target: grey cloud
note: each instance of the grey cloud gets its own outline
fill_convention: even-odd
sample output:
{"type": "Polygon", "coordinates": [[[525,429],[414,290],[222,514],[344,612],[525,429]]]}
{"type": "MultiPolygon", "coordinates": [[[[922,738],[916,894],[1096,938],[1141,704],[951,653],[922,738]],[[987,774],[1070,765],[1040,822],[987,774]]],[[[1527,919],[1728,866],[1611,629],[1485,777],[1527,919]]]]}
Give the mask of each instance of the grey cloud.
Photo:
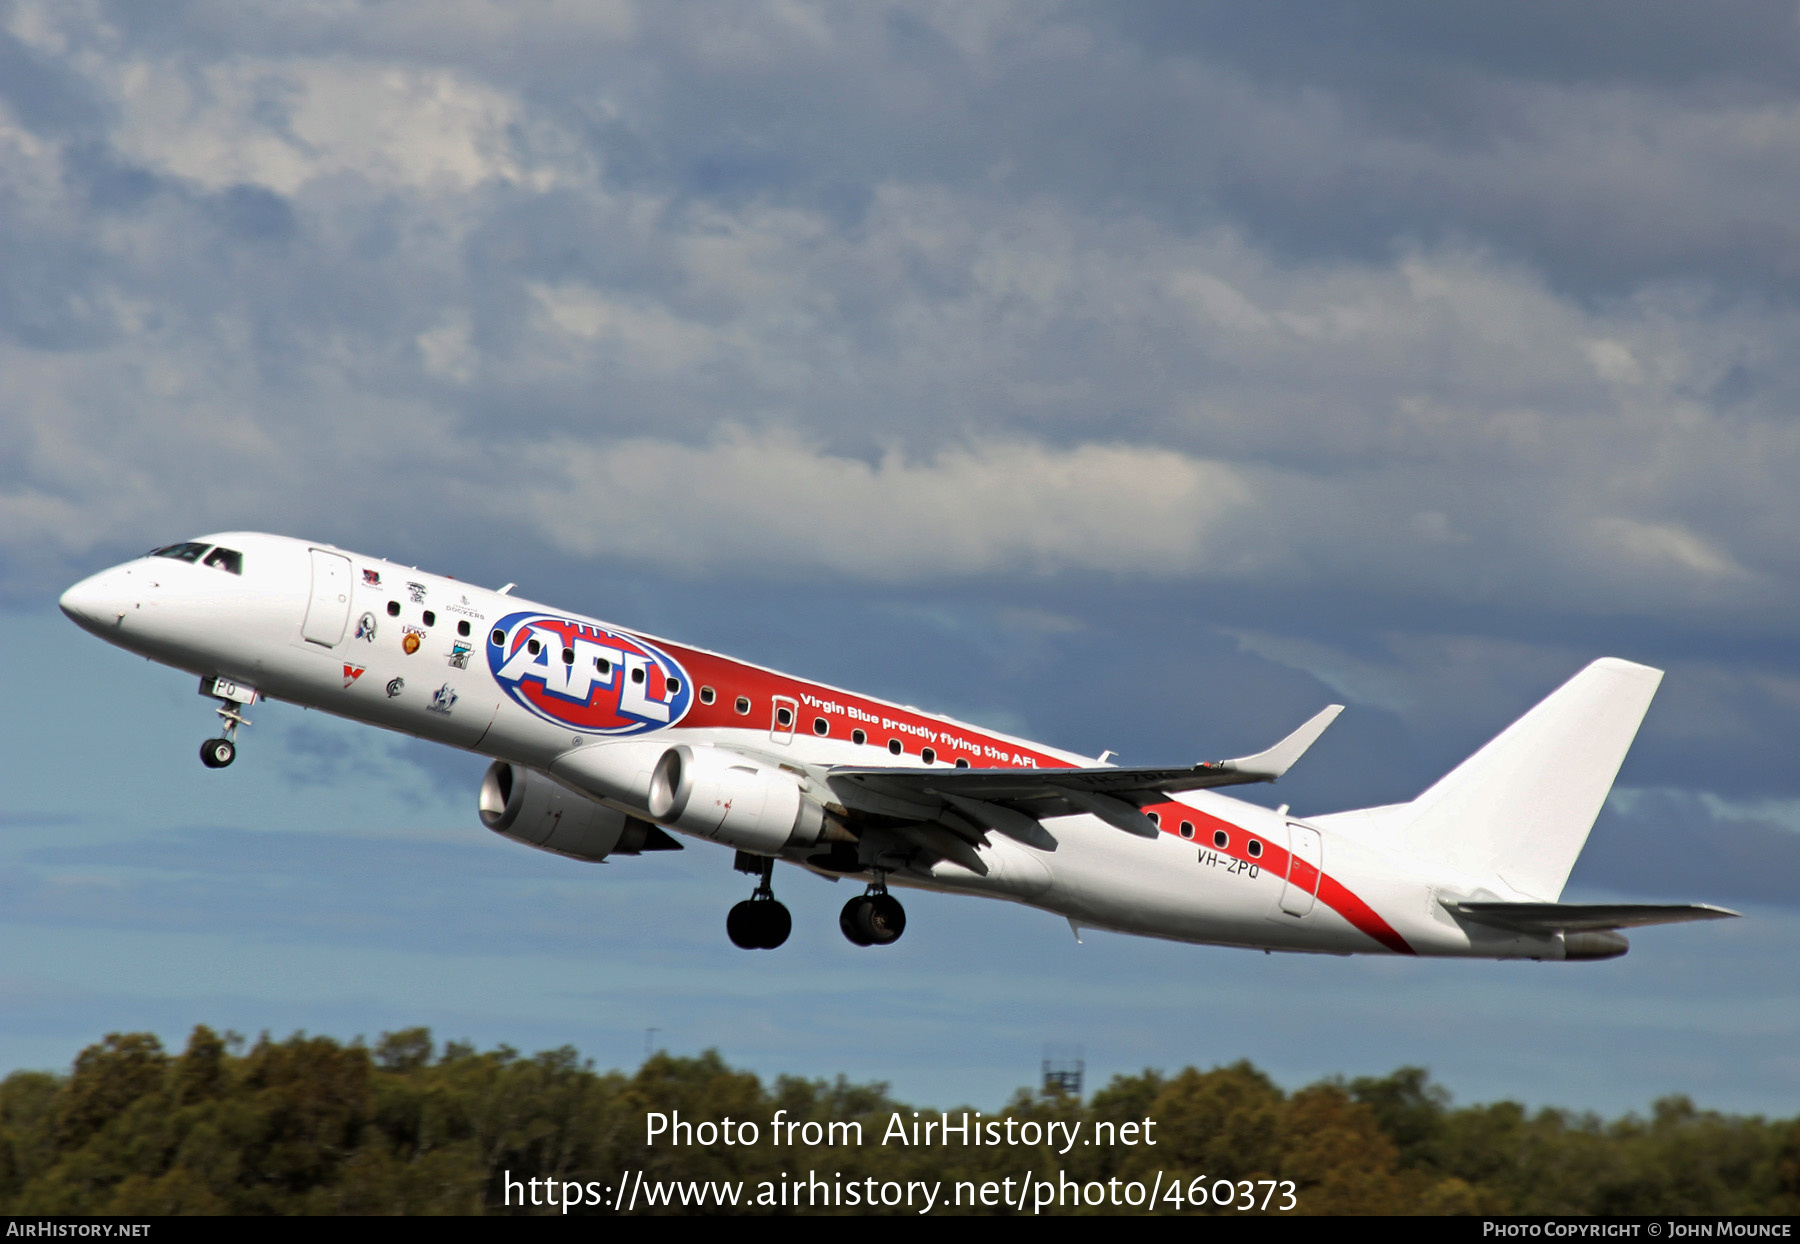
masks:
{"type": "MultiPolygon", "coordinates": [[[[1234,540],[1236,576],[1363,577],[1480,600],[1529,591],[1599,607],[1688,607],[1730,591],[1762,614],[1791,563],[1782,466],[1793,450],[1773,420],[1795,389],[1787,318],[1738,299],[1719,308],[1654,285],[1620,305],[1588,306],[1480,245],[1301,265],[1258,231],[1272,213],[1216,210],[1204,230],[1159,211],[1156,194],[1112,177],[1105,201],[1084,192],[1084,173],[1033,151],[1049,131],[1072,153],[1115,159],[1133,149],[1087,129],[1060,130],[1034,105],[1123,76],[1141,93],[1091,123],[1115,121],[1146,99],[1164,131],[1205,102],[1208,142],[1238,142],[1277,175],[1266,191],[1292,205],[1311,193],[1280,179],[1350,156],[1409,160],[1474,187],[1467,203],[1417,199],[1456,230],[1507,244],[1478,218],[1495,196],[1455,161],[1493,157],[1371,138],[1330,96],[1257,102],[1259,88],[1232,65],[1158,59],[1151,74],[1078,15],[1001,10],[968,23],[826,14],[816,28],[745,13],[679,51],[702,18],[647,9],[583,35],[621,71],[603,78],[615,115],[671,161],[663,170],[615,179],[604,135],[524,85],[522,65],[476,53],[493,24],[528,39],[520,23],[478,6],[409,59],[384,35],[339,28],[335,39],[404,67],[397,87],[266,15],[229,20],[203,6],[174,14],[160,34],[121,15],[106,55],[147,57],[135,98],[163,121],[124,123],[112,166],[177,192],[147,195],[127,231],[95,244],[53,198],[19,232],[14,313],[20,344],[86,355],[17,361],[39,417],[54,409],[78,442],[104,441],[128,392],[130,465],[29,445],[18,529],[81,548],[119,523],[105,514],[64,522],[89,491],[104,491],[117,514],[140,513],[193,469],[149,435],[184,425],[245,476],[336,477],[364,501],[350,528],[414,525],[418,495],[499,469],[524,475],[572,442],[601,461],[652,430],[673,460],[714,436],[722,413],[752,429],[798,428],[829,453],[865,460],[1004,432],[1072,448],[1123,440],[1260,466],[1265,502],[1234,540]],[[749,192],[691,182],[682,171],[700,126],[683,109],[744,116],[747,135],[807,169],[831,162],[807,134],[892,162],[851,166],[867,197],[854,219],[778,175],[749,192]],[[418,141],[364,147],[335,97],[345,93],[408,117],[418,141]],[[1017,129],[1026,176],[978,177],[997,149],[963,166],[928,153],[1008,139],[1017,129]],[[796,80],[849,101],[824,132],[775,107],[796,80]],[[913,86],[947,75],[1005,97],[979,127],[942,123],[970,101],[913,86]],[[845,64],[867,63],[905,105],[883,111],[848,93],[845,64]],[[913,147],[875,139],[876,130],[946,138],[913,147]],[[1709,421],[1705,394],[1730,394],[1732,417],[1709,421]],[[408,112],[411,84],[434,84],[434,105],[408,112]],[[661,77],[624,65],[648,46],[661,77]],[[368,446],[366,427],[381,426],[398,451],[368,446]],[[695,101],[670,88],[689,78],[708,84],[695,101]],[[1765,489],[1724,486],[1761,467],[1765,489]],[[216,46],[188,25],[219,21],[216,46]]],[[[1593,165],[1566,134],[1604,136],[1636,111],[1626,98],[1514,145],[1523,156],[1593,165]]],[[[306,498],[206,491],[207,506],[161,521],[214,526],[253,507],[304,518],[306,498]]],[[[1700,102],[1656,100],[1697,137],[1712,133],[1700,102]]],[[[1579,198],[1579,183],[1507,174],[1502,180],[1579,198]]],[[[423,21],[422,11],[397,5],[374,25],[423,21]]],[[[1621,184],[1592,191],[1613,205],[1642,198],[1621,184]]],[[[667,560],[627,532],[607,544],[667,560]]]]}
{"type": "Polygon", "coordinates": [[[81,73],[45,51],[33,48],[9,32],[0,31],[0,98],[20,122],[35,133],[47,136],[62,136],[94,130],[107,112],[101,104],[99,94],[81,73]]]}
{"type": "Polygon", "coordinates": [[[1725,15],[1665,6],[1459,6],[1452,12],[1407,3],[1243,13],[1234,6],[994,6],[977,11],[900,6],[778,11],[735,6],[610,6],[521,14],[500,6],[391,4],[299,21],[279,7],[201,5],[115,8],[109,52],[205,60],[348,55],[402,63],[455,66],[519,95],[604,162],[615,185],[733,206],[765,198],[815,209],[852,228],[883,184],[991,186],[1015,198],[1047,197],[1097,215],[1123,203],[1182,232],[1222,218],[1288,255],[1385,259],[1397,242],[1476,242],[1553,267],[1559,284],[1618,292],[1652,276],[1694,275],[1792,289],[1791,161],[1767,158],[1792,104],[1793,18],[1782,5],[1735,6],[1725,15]]]}
{"type": "Polygon", "coordinates": [[[1721,816],[1716,806],[1688,791],[1657,788],[1619,791],[1604,810],[1569,880],[1572,888],[1594,888],[1667,901],[1790,907],[1800,903],[1800,835],[1793,828],[1762,818],[1721,816]]]}
{"type": "Polygon", "coordinates": [[[233,237],[249,241],[270,242],[281,241],[293,235],[297,228],[296,216],[288,200],[262,187],[241,185],[232,187],[212,197],[208,206],[224,230],[233,237]]]}

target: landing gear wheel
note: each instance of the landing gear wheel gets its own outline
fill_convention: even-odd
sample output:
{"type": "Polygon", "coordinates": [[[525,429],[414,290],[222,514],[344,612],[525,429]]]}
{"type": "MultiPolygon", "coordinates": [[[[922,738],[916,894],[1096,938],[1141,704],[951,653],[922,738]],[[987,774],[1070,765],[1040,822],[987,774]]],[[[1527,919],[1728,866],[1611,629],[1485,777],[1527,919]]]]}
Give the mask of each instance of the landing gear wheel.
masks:
{"type": "Polygon", "coordinates": [[[792,928],[792,918],[790,912],[781,902],[772,899],[757,903],[761,937],[760,948],[772,950],[779,947],[788,939],[792,928]]]}
{"type": "Polygon", "coordinates": [[[900,902],[887,893],[867,896],[862,915],[863,930],[873,945],[887,945],[897,941],[904,932],[906,920],[904,909],[900,902]]]}
{"type": "Polygon", "coordinates": [[[847,939],[857,946],[888,945],[898,940],[904,931],[906,920],[903,907],[898,900],[885,892],[855,897],[845,905],[840,916],[840,927],[847,939]]]}
{"type": "Polygon", "coordinates": [[[733,906],[727,915],[727,934],[732,943],[742,949],[755,949],[761,947],[757,934],[756,903],[752,900],[745,900],[733,906]]]}
{"type": "Polygon", "coordinates": [[[753,898],[734,905],[727,916],[727,933],[733,944],[743,949],[775,949],[786,941],[792,929],[792,917],[785,905],[772,898],[753,898]]]}
{"type": "Polygon", "coordinates": [[[216,769],[229,766],[235,758],[235,745],[231,740],[222,738],[208,740],[201,745],[200,756],[205,767],[216,769]]]}
{"type": "Polygon", "coordinates": [[[788,909],[774,897],[772,891],[773,857],[756,857],[740,852],[738,866],[740,871],[755,872],[760,880],[751,898],[733,906],[727,916],[727,933],[733,944],[743,949],[775,949],[786,941],[792,929],[792,917],[788,909]]]}
{"type": "Polygon", "coordinates": [[[862,931],[861,909],[869,902],[867,896],[859,896],[847,901],[840,914],[840,928],[847,940],[858,946],[867,946],[873,943],[862,931]]]}

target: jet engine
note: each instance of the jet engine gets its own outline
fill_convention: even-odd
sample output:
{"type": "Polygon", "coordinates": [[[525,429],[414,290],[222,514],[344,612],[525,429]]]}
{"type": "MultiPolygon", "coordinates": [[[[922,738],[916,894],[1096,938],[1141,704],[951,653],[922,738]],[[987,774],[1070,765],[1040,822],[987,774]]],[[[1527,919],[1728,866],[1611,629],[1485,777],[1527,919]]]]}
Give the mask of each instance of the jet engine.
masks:
{"type": "Polygon", "coordinates": [[[574,793],[537,771],[497,761],[486,770],[479,792],[479,816],[486,827],[512,840],[570,858],[598,863],[610,854],[637,854],[642,851],[680,849],[680,844],[652,824],[574,793]]]}
{"type": "Polygon", "coordinates": [[[787,846],[812,846],[827,832],[823,808],[804,794],[799,780],[792,774],[729,749],[680,745],[668,749],[657,762],[651,776],[647,806],[651,816],[660,823],[763,855],[775,855],[787,846]]]}

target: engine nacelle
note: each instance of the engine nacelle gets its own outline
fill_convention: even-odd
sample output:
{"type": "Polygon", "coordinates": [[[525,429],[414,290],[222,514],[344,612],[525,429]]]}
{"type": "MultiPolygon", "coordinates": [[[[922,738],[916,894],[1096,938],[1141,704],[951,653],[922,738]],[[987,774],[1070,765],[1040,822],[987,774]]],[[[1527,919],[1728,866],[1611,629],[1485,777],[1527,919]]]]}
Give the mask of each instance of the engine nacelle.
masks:
{"type": "Polygon", "coordinates": [[[772,855],[789,846],[803,847],[816,844],[826,829],[823,808],[803,794],[799,780],[790,773],[729,749],[680,745],[668,749],[657,762],[651,776],[647,806],[652,817],[658,822],[760,854],[772,855]]]}
{"type": "Polygon", "coordinates": [[[679,849],[679,845],[653,825],[568,790],[540,772],[497,761],[487,769],[480,788],[479,813],[484,826],[517,842],[575,859],[598,862],[610,854],[635,854],[645,850],[679,849]]]}

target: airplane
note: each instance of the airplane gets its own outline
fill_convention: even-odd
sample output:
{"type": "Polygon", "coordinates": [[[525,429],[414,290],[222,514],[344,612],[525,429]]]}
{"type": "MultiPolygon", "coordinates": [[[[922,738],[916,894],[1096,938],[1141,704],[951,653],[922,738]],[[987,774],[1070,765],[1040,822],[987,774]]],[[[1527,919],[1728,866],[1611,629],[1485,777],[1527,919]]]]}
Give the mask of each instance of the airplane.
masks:
{"type": "Polygon", "coordinates": [[[777,860],[866,887],[842,907],[840,929],[855,946],[891,945],[904,933],[907,915],[889,886],[984,895],[1062,915],[1078,940],[1084,928],[1272,951],[1578,961],[1615,958],[1629,949],[1621,928],[1737,916],[1714,905],[1562,904],[1560,895],[1663,674],[1619,658],[1597,659],[1411,802],[1306,817],[1229,798],[1221,788],[1280,780],[1342,711],[1331,704],[1267,750],[1236,758],[1162,767],[1125,767],[805,679],[512,596],[328,545],[264,533],[224,532],[171,544],[75,583],[59,600],[64,614],[88,631],[127,650],[198,676],[224,727],[200,748],[206,767],[232,764],[245,709],[261,700],[283,700],[491,757],[476,804],[487,829],[534,848],[588,862],[681,848],[676,835],[729,848],[755,888],[727,914],[728,939],[743,949],[774,949],[788,940],[793,918],[772,891],[777,860]]]}

